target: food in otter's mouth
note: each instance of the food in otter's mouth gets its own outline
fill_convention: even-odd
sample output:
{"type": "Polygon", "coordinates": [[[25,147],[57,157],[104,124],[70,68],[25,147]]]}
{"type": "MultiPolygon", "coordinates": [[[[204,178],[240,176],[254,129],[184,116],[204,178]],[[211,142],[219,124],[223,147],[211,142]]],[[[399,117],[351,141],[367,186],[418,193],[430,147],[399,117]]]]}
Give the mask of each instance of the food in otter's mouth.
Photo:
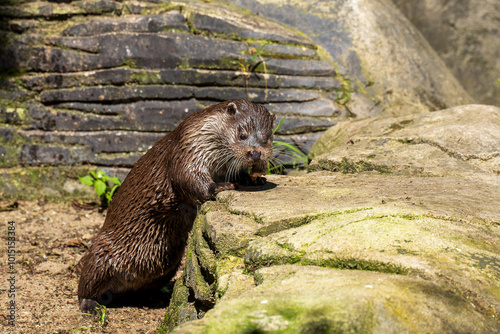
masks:
{"type": "Polygon", "coordinates": [[[203,202],[213,198],[218,192],[237,188],[238,183],[249,185],[258,185],[266,183],[263,177],[267,172],[267,161],[271,156],[274,118],[265,107],[240,99],[220,103],[197,112],[185,118],[173,131],[162,138],[143,156],[137,161],[116,193],[109,207],[104,224],[77,266],[80,277],[78,289],[79,306],[82,312],[96,314],[99,304],[107,305],[116,297],[127,292],[162,286],[172,278],[180,264],[188,236],[198,209],[203,202]],[[247,172],[251,166],[251,176],[247,172]]]}

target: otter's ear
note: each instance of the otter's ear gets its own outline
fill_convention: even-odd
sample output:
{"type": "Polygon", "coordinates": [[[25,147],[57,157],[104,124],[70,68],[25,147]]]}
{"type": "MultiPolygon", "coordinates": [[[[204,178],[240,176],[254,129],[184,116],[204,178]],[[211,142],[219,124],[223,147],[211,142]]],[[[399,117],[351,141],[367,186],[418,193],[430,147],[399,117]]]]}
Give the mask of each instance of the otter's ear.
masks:
{"type": "Polygon", "coordinates": [[[230,115],[234,115],[238,113],[239,112],[235,103],[234,102],[230,102],[232,103],[229,103],[227,107],[227,111],[230,115]]]}

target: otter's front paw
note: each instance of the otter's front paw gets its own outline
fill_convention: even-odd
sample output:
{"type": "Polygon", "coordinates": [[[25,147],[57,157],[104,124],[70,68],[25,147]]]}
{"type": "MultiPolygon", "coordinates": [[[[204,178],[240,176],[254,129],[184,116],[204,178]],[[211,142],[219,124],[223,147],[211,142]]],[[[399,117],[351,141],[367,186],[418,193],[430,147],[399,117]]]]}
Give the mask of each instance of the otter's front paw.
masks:
{"type": "Polygon", "coordinates": [[[267,183],[267,179],[263,177],[259,176],[254,176],[256,177],[251,176],[252,183],[251,185],[257,186],[261,186],[266,184],[267,183]]]}
{"type": "Polygon", "coordinates": [[[209,188],[209,193],[211,197],[215,197],[218,193],[223,191],[226,190],[234,190],[238,188],[238,185],[235,183],[225,182],[223,183],[212,183],[209,188]]]}
{"type": "Polygon", "coordinates": [[[239,182],[241,185],[248,186],[261,186],[266,184],[267,182],[266,178],[262,177],[263,174],[259,173],[255,173],[249,174],[245,172],[246,173],[241,173],[239,176],[239,182]]]}

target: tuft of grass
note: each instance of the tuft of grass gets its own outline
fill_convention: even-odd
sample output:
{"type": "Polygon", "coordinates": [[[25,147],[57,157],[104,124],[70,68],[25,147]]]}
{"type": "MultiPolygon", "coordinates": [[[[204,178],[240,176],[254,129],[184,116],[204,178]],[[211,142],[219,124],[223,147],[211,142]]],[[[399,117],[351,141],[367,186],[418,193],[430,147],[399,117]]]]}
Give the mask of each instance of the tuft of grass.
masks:
{"type": "MultiPolygon", "coordinates": [[[[293,158],[292,163],[295,166],[297,163],[306,164],[308,163],[308,159],[307,155],[294,145],[289,143],[277,140],[273,140],[273,150],[277,148],[283,148],[285,152],[285,155],[289,156],[293,158]]],[[[275,160],[271,159],[268,163],[268,174],[276,173],[282,175],[285,168],[283,164],[277,164],[275,160]]],[[[273,135],[278,130],[286,119],[287,118],[283,118],[275,128],[273,131],[273,135]]]]}
{"type": "Polygon", "coordinates": [[[96,323],[92,326],[88,327],[82,326],[78,328],[69,330],[72,331],[85,331],[93,328],[99,325],[101,327],[105,325],[106,321],[106,319],[107,307],[103,305],[100,305],[95,308],[98,314],[94,315],[89,313],[81,313],[81,314],[86,316],[95,317],[96,323]]]}
{"type": "MultiPolygon", "coordinates": [[[[266,43],[256,50],[252,46],[250,49],[250,53],[253,54],[251,59],[244,63],[240,60],[240,67],[245,76],[246,86],[248,96],[249,81],[252,73],[256,72],[257,68],[262,64],[263,70],[266,75],[267,73],[267,69],[265,60],[261,54],[269,43],[266,43]],[[259,57],[259,61],[255,60],[259,57]]],[[[268,93],[267,82],[267,78],[268,77],[264,76],[265,84],[265,100],[267,100],[268,93]]]]}

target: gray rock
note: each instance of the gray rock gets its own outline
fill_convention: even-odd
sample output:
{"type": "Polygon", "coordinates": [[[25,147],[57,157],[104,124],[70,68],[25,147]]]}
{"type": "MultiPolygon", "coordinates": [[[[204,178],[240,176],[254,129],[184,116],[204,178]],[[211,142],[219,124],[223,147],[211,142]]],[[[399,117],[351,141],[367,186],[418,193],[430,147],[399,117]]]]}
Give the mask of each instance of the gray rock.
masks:
{"type": "Polygon", "coordinates": [[[7,142],[12,141],[15,135],[15,130],[10,128],[0,128],[0,140],[3,142],[7,142]]]}
{"type": "Polygon", "coordinates": [[[164,100],[182,100],[187,99],[193,96],[193,92],[195,88],[187,86],[183,87],[173,86],[152,85],[150,86],[138,86],[116,87],[96,87],[69,89],[63,89],[41,92],[40,99],[43,103],[48,104],[63,102],[111,102],[115,101],[124,102],[133,102],[141,100],[159,99],[164,100]]]}
{"type": "Polygon", "coordinates": [[[274,89],[248,89],[224,87],[226,88],[202,88],[196,89],[194,94],[197,99],[205,99],[219,101],[225,101],[228,95],[234,99],[239,98],[244,98],[256,103],[277,102],[285,102],[312,101],[320,98],[320,94],[318,92],[311,90],[274,89]]]}
{"type": "Polygon", "coordinates": [[[175,329],[172,333],[198,333],[209,328],[215,333],[220,332],[261,331],[273,333],[285,331],[308,333],[350,332],[389,333],[407,332],[413,329],[431,332],[466,331],[485,333],[499,329],[494,322],[479,315],[465,298],[457,298],[450,289],[430,281],[418,278],[368,272],[360,275],[353,271],[327,269],[318,267],[286,266],[276,266],[256,271],[259,285],[237,298],[231,299],[219,304],[204,319],[188,323],[175,329]],[[443,319],[443,314],[450,314],[449,318],[443,319]],[[401,318],[407,319],[404,323],[399,322],[401,318]],[[449,324],[447,319],[454,319],[449,324]],[[310,305],[316,306],[311,310],[310,305]]]}
{"type": "Polygon", "coordinates": [[[70,47],[74,49],[93,53],[83,53],[55,48],[41,47],[34,48],[29,65],[33,70],[41,71],[74,72],[114,67],[126,64],[133,67],[154,69],[163,68],[174,68],[179,66],[188,67],[235,69],[239,68],[239,59],[246,59],[240,55],[248,49],[244,44],[231,41],[218,40],[208,37],[184,34],[166,33],[159,34],[139,33],[112,33],[93,37],[60,37],[50,39],[50,43],[70,47]],[[219,46],[214,48],[214,43],[219,46]]]}
{"type": "Polygon", "coordinates": [[[288,116],[303,116],[324,117],[341,116],[345,116],[345,112],[340,107],[330,100],[326,99],[319,99],[310,102],[296,103],[273,103],[265,104],[265,107],[270,111],[274,113],[279,113],[288,116]]]}
{"type": "Polygon", "coordinates": [[[69,164],[86,161],[90,153],[86,150],[69,148],[61,146],[37,145],[23,145],[20,154],[20,162],[24,165],[33,165],[42,164],[47,165],[69,164]]]}
{"type": "Polygon", "coordinates": [[[144,70],[121,68],[115,68],[82,73],[48,74],[22,77],[23,86],[31,90],[40,91],[50,89],[60,89],[82,86],[103,85],[144,84],[156,84],[214,86],[225,86],[275,88],[290,88],[319,89],[327,91],[340,89],[340,83],[336,78],[328,77],[292,76],[286,75],[264,74],[255,72],[251,73],[215,70],[187,69],[144,70]]]}
{"type": "MultiPolygon", "coordinates": [[[[174,333],[196,333],[211,327],[217,333],[224,329],[255,327],[272,332],[292,328],[312,328],[319,325],[346,331],[363,328],[371,332],[392,333],[410,331],[448,331],[463,328],[476,332],[496,332],[500,326],[495,316],[500,308],[500,299],[494,294],[498,273],[499,226],[500,212],[492,203],[500,200],[498,176],[454,177],[407,177],[369,173],[350,175],[323,172],[296,177],[267,177],[271,185],[255,191],[233,191],[221,193],[218,197],[219,206],[208,203],[194,228],[194,234],[209,236],[210,246],[190,242],[194,254],[209,251],[222,256],[215,262],[216,268],[200,265],[206,271],[222,273],[213,284],[217,284],[218,302],[202,319],[179,326],[174,333]],[[255,286],[243,278],[243,258],[246,272],[253,272],[255,286]],[[243,312],[249,308],[256,312],[243,312]]],[[[180,310],[174,300],[168,311],[180,310]]]]}
{"type": "MultiPolygon", "coordinates": [[[[305,60],[297,59],[276,59],[273,58],[265,60],[265,64],[266,68],[270,73],[274,73],[288,75],[300,75],[304,76],[308,75],[315,76],[331,76],[335,75],[335,70],[328,62],[324,61],[305,60]]],[[[259,68],[261,72],[265,72],[262,69],[264,65],[261,64],[259,68]]]]}
{"type": "Polygon", "coordinates": [[[48,143],[61,144],[65,144],[77,146],[85,146],[89,148],[92,153],[123,153],[136,151],[143,152],[147,151],[150,147],[164,135],[160,133],[132,133],[120,131],[75,132],[69,132],[59,131],[55,133],[48,133],[44,131],[28,131],[20,134],[25,138],[33,140],[41,140],[48,143]]]}
{"type": "Polygon", "coordinates": [[[74,4],[62,3],[39,2],[35,3],[25,3],[14,6],[0,6],[0,11],[5,17],[26,18],[40,18],[38,17],[58,19],[59,18],[64,18],[68,16],[87,14],[97,14],[108,13],[116,11],[121,11],[121,4],[118,2],[107,0],[101,0],[97,1],[79,1],[74,4]]]}
{"type": "Polygon", "coordinates": [[[313,49],[309,48],[305,46],[295,46],[276,44],[267,43],[252,43],[251,46],[255,48],[256,53],[260,51],[260,55],[264,57],[298,59],[314,59],[318,60],[320,57],[317,51],[313,49]]]}
{"type": "Polygon", "coordinates": [[[500,170],[500,109],[491,106],[469,105],[417,116],[407,116],[396,118],[384,118],[341,124],[329,130],[313,147],[311,154],[316,157],[309,168],[323,168],[346,172],[352,172],[364,170],[376,170],[387,173],[395,173],[442,176],[453,175],[468,175],[477,173],[481,170],[498,174],[500,170]],[[321,156],[321,152],[329,152],[321,156]]]}
{"type": "Polygon", "coordinates": [[[232,0],[231,4],[249,9],[254,13],[273,19],[297,29],[306,34],[329,54],[337,65],[339,73],[348,75],[352,81],[364,87],[369,96],[380,103],[383,108],[395,114],[419,112],[440,109],[463,104],[472,103],[472,100],[442,62],[428,43],[408,21],[404,19],[389,0],[368,0],[358,1],[348,0],[323,2],[313,1],[267,1],[232,0]]]}
{"type": "MultiPolygon", "coordinates": [[[[277,132],[279,134],[295,134],[313,132],[319,131],[323,131],[332,126],[337,122],[329,119],[321,119],[302,117],[294,117],[292,118],[286,118],[277,132]]],[[[277,117],[276,122],[279,123],[282,119],[282,117],[277,117]]]]}
{"type": "MultiPolygon", "coordinates": [[[[144,153],[138,153],[130,152],[132,153],[114,154],[98,154],[93,156],[89,158],[87,162],[93,164],[101,166],[118,167],[126,168],[130,169],[144,153]]],[[[123,174],[125,175],[129,173],[128,172],[123,174]]]]}
{"type": "Polygon", "coordinates": [[[172,29],[184,31],[189,31],[185,18],[179,11],[173,10],[161,15],[143,15],[135,17],[105,18],[92,20],[88,22],[75,25],[61,32],[65,36],[90,36],[122,31],[137,32],[162,32],[168,29],[172,29]]]}
{"type": "Polygon", "coordinates": [[[377,104],[376,104],[365,96],[359,93],[351,93],[351,99],[347,105],[346,103],[346,107],[352,115],[359,119],[362,118],[378,116],[383,113],[383,109],[377,104]]]}
{"type": "Polygon", "coordinates": [[[436,0],[430,2],[418,1],[392,0],[402,12],[418,29],[429,42],[471,96],[479,103],[495,105],[500,105],[500,89],[493,84],[500,78],[500,64],[498,60],[500,56],[500,42],[498,36],[498,22],[500,18],[500,3],[495,1],[481,0],[454,0],[450,1],[436,0]]]}
{"type": "Polygon", "coordinates": [[[199,31],[207,31],[211,33],[233,36],[235,35],[242,39],[259,39],[277,42],[280,44],[299,44],[311,47],[316,46],[309,38],[273,21],[259,16],[244,14],[227,6],[220,5],[215,7],[201,3],[190,3],[189,4],[194,10],[192,21],[195,29],[199,31]]]}

